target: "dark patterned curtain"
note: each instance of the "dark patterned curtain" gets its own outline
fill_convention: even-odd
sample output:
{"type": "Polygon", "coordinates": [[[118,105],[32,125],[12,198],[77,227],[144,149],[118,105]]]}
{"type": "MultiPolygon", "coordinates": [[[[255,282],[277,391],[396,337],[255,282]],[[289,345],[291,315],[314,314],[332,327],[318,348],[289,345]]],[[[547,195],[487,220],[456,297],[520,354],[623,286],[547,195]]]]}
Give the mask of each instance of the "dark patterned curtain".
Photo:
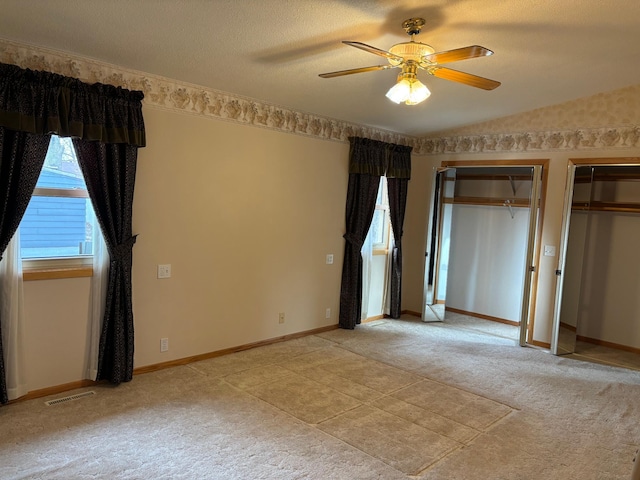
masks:
{"type": "MultiPolygon", "coordinates": [[[[375,202],[381,176],[386,175],[395,179],[408,179],[410,175],[410,157],[411,147],[407,147],[359,137],[350,137],[349,178],[346,207],[346,220],[345,249],[342,276],[340,302],[339,327],[352,330],[360,321],[362,303],[363,263],[361,250],[372,220],[375,209],[375,202]]],[[[393,211],[390,204],[391,215],[393,219],[393,211]]],[[[404,217],[404,207],[402,207],[402,217],[404,217]]],[[[401,262],[401,249],[398,262],[401,262]]],[[[406,202],[406,186],[405,188],[405,204],[406,202]]],[[[398,310],[400,298],[398,294],[398,310]]],[[[398,273],[401,277],[401,268],[398,273]]]]}
{"type": "Polygon", "coordinates": [[[98,373],[96,380],[107,380],[115,384],[131,380],[133,372],[134,338],[134,328],[132,304],[132,249],[136,239],[132,234],[132,211],[137,160],[137,147],[125,144],[107,144],[74,138],[73,142],[91,200],[107,246],[110,261],[105,308],[99,347],[98,373]]]}
{"type": "MultiPolygon", "coordinates": [[[[0,126],[0,260],[16,230],[25,212],[36,184],[46,156],[51,135],[40,135],[23,132],[19,132],[0,126]]],[[[3,349],[0,340],[0,403],[8,403],[3,349]]],[[[0,326],[0,339],[2,339],[0,326]]]]}
{"type": "Polygon", "coordinates": [[[363,262],[361,250],[372,220],[375,208],[375,202],[379,186],[380,176],[350,173],[349,178],[346,207],[346,226],[344,259],[343,263],[340,300],[339,327],[347,329],[354,329],[356,324],[361,322],[363,272],[363,262]]]}
{"type": "Polygon", "coordinates": [[[389,149],[390,151],[389,168],[387,172],[387,184],[389,200],[390,217],[394,239],[394,245],[391,256],[390,309],[390,317],[399,318],[401,314],[402,259],[402,245],[403,227],[405,214],[411,159],[411,147],[395,145],[389,149]]]}
{"type": "MultiPolygon", "coordinates": [[[[133,366],[133,318],[131,306],[131,250],[136,238],[131,235],[131,205],[138,147],[145,146],[145,133],[141,101],[144,93],[104,84],[87,84],[75,79],[47,72],[34,71],[0,63],[0,158],[0,253],[4,250],[13,233],[5,240],[5,232],[15,232],[34,188],[47,151],[50,134],[73,138],[90,196],[103,230],[112,260],[109,282],[105,321],[100,344],[99,377],[118,383],[131,379],[133,366]]],[[[6,403],[4,364],[0,355],[0,401],[6,403]]]]}

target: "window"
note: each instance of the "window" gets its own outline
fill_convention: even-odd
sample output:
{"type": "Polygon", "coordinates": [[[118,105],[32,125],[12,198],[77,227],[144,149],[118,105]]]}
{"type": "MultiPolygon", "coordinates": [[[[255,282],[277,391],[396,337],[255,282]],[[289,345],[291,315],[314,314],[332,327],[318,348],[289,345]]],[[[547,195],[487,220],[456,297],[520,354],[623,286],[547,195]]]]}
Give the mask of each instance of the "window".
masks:
{"type": "Polygon", "coordinates": [[[376,201],[376,205],[372,222],[370,229],[370,233],[372,240],[374,250],[386,250],[388,247],[389,232],[390,228],[389,211],[389,207],[386,177],[381,177],[380,184],[376,201]]]}
{"type": "Polygon", "coordinates": [[[20,246],[21,258],[27,267],[33,267],[41,260],[75,259],[75,261],[67,262],[67,266],[89,264],[91,259],[94,234],[94,213],[71,139],[52,136],[45,162],[30,202],[20,225],[20,246]]]}

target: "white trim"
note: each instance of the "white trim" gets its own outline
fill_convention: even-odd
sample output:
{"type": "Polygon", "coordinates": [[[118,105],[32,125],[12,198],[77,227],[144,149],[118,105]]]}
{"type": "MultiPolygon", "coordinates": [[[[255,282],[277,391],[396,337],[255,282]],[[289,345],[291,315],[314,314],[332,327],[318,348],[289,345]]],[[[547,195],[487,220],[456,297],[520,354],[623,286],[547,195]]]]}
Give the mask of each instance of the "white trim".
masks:
{"type": "Polygon", "coordinates": [[[40,271],[53,269],[84,268],[92,267],[93,263],[93,255],[85,255],[87,256],[35,258],[28,258],[22,259],[22,266],[23,272],[40,271]]]}

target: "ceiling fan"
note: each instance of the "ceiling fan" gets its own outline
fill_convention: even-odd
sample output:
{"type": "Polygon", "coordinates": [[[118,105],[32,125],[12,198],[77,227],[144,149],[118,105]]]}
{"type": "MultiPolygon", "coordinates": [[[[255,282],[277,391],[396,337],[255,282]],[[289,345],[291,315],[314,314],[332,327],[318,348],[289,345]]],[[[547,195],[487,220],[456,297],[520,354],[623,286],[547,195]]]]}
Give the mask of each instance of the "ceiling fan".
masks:
{"type": "Polygon", "coordinates": [[[424,18],[412,18],[403,22],[402,26],[411,38],[410,42],[405,42],[394,45],[387,51],[360,42],[350,41],[343,41],[343,43],[386,58],[390,64],[358,68],[320,74],[321,78],[330,78],[358,73],[396,68],[400,68],[401,72],[398,76],[397,83],[385,94],[388,98],[398,104],[402,102],[408,105],[415,105],[425,100],[430,94],[428,88],[417,79],[417,73],[419,69],[424,70],[429,74],[436,77],[487,90],[492,90],[499,86],[501,82],[444,67],[441,65],[472,58],[492,55],[493,51],[479,45],[475,45],[436,53],[434,48],[424,43],[417,42],[413,39],[421,30],[425,23],[424,18]]]}

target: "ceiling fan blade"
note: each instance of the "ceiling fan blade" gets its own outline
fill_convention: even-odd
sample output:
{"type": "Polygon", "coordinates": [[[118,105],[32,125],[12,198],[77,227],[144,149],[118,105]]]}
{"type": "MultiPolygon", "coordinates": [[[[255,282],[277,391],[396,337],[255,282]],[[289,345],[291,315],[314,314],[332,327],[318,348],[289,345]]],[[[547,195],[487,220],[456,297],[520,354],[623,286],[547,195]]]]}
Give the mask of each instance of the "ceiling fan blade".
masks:
{"type": "Polygon", "coordinates": [[[343,41],[344,44],[349,45],[380,56],[399,62],[403,62],[404,60],[403,58],[397,55],[360,42],[350,41],[343,41]]]}
{"type": "Polygon", "coordinates": [[[319,74],[320,77],[325,78],[330,78],[347,75],[366,72],[380,70],[390,69],[395,67],[391,65],[380,65],[376,66],[364,67],[346,70],[331,72],[327,73],[319,74]]]}
{"type": "Polygon", "coordinates": [[[474,58],[492,55],[494,52],[484,47],[478,45],[470,46],[442,52],[438,52],[422,57],[427,61],[433,63],[442,64],[474,58]]]}
{"type": "Polygon", "coordinates": [[[487,90],[493,90],[502,84],[497,81],[474,75],[443,67],[436,67],[428,70],[430,74],[440,78],[487,90]]]}

